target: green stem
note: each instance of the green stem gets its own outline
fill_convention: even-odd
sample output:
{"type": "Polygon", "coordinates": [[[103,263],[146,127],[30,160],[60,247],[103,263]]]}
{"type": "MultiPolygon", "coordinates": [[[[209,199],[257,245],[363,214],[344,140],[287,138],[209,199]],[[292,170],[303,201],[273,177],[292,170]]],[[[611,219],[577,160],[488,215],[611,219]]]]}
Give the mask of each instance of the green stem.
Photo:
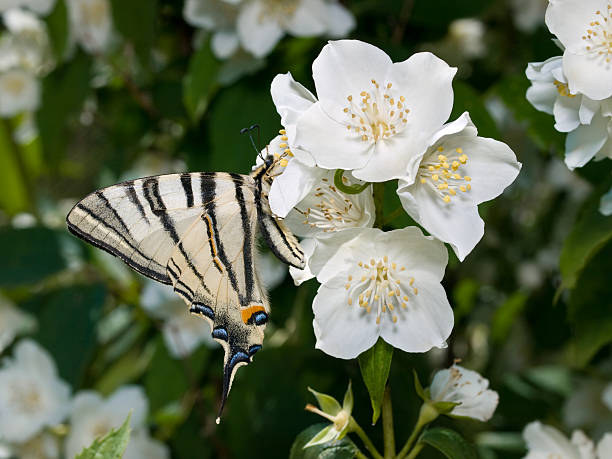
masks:
{"type": "Polygon", "coordinates": [[[354,419],[351,416],[350,424],[349,428],[359,436],[366,448],[372,455],[376,459],[384,459],[382,455],[379,453],[374,445],[367,435],[354,419]]]}
{"type": "Polygon", "coordinates": [[[376,213],[374,227],[382,230],[384,221],[383,215],[384,205],[384,192],[385,190],[384,183],[373,183],[373,197],[375,205],[375,211],[376,213]]]}
{"type": "Polygon", "coordinates": [[[402,206],[400,206],[394,210],[391,214],[384,218],[383,225],[386,225],[392,222],[397,218],[405,214],[406,212],[402,206]]]}
{"type": "Polygon", "coordinates": [[[368,457],[359,450],[357,449],[355,452],[355,457],[359,459],[368,459],[368,457]]]}
{"type": "Polygon", "coordinates": [[[396,451],[395,446],[394,429],[393,422],[392,405],[389,385],[387,385],[384,393],[382,407],[382,422],[383,428],[384,450],[384,459],[391,459],[395,458],[396,451]]]}
{"type": "MultiPolygon", "coordinates": [[[[403,459],[412,447],[422,430],[424,426],[430,423],[438,417],[439,413],[435,408],[428,403],[424,403],[421,407],[418,419],[412,433],[406,442],[404,446],[397,456],[397,459],[403,459]]],[[[414,457],[411,451],[411,457],[414,457]]]]}
{"type": "Polygon", "coordinates": [[[351,185],[346,185],[343,181],[343,175],[345,171],[341,169],[337,169],[334,175],[334,184],[338,189],[344,193],[349,194],[358,194],[365,190],[371,183],[367,182],[361,185],[357,184],[351,185]]]}
{"type": "Polygon", "coordinates": [[[417,443],[413,449],[410,453],[406,458],[407,459],[413,459],[418,455],[425,445],[424,443],[417,443]]]}

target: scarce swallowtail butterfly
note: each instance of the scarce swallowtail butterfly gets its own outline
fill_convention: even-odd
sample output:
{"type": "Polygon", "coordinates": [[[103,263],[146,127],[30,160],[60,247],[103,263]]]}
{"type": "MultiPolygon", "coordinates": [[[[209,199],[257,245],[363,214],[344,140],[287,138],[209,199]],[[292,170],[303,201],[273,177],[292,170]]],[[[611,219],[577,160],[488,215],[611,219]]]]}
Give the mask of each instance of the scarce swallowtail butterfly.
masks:
{"type": "Polygon", "coordinates": [[[222,399],[217,420],[218,424],[237,369],[251,362],[254,355],[261,348],[270,310],[265,291],[256,272],[256,234],[258,228],[270,249],[283,262],[300,269],[305,267],[304,254],[297,240],[280,219],[274,216],[269,206],[268,197],[278,159],[270,155],[249,175],[215,172],[171,174],[155,176],[128,181],[93,192],[75,205],[67,217],[68,228],[75,235],[119,258],[140,273],[157,281],[171,285],[189,306],[191,312],[201,316],[211,324],[212,336],[225,350],[222,399]]]}

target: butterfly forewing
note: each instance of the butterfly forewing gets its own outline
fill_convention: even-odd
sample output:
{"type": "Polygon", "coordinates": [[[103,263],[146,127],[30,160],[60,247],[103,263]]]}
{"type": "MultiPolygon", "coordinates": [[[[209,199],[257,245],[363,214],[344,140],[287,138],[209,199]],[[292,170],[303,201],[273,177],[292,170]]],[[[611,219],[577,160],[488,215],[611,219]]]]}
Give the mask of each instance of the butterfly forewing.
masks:
{"type": "Polygon", "coordinates": [[[259,226],[268,245],[281,260],[300,268],[304,266],[304,256],[294,236],[271,214],[266,194],[262,192],[262,175],[247,176],[223,173],[186,173],[156,176],[129,181],[96,191],[75,205],[67,217],[68,228],[78,236],[120,258],[137,271],[160,282],[172,284],[175,290],[190,306],[191,311],[201,315],[209,321],[214,339],[221,343],[225,351],[223,395],[221,409],[228,395],[236,369],[250,362],[255,352],[261,348],[269,310],[264,290],[255,271],[255,236],[259,226]]]}

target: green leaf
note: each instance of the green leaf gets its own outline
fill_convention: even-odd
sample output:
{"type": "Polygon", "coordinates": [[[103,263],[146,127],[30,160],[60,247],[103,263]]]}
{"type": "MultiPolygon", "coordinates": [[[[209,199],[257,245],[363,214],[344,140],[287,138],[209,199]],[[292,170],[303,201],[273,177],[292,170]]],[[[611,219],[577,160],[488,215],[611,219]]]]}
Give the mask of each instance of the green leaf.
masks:
{"type": "Polygon", "coordinates": [[[37,124],[42,142],[45,160],[55,169],[65,154],[66,147],[69,137],[67,127],[67,123],[70,118],[80,112],[83,102],[90,91],[91,59],[80,51],[71,61],[58,68],[43,80],[42,97],[41,107],[37,113],[37,124]]]}
{"type": "Polygon", "coordinates": [[[428,398],[419,379],[418,375],[415,369],[413,369],[414,383],[417,394],[422,400],[426,401],[428,398]]]}
{"type": "Polygon", "coordinates": [[[216,79],[220,67],[220,63],[213,55],[208,42],[204,42],[201,46],[192,56],[189,63],[188,71],[183,80],[183,101],[189,115],[194,123],[197,123],[205,111],[211,98],[218,86],[216,79]]]}
{"type": "Polygon", "coordinates": [[[11,215],[27,209],[29,205],[28,200],[27,185],[24,181],[19,169],[19,165],[15,156],[22,153],[14,150],[15,145],[10,137],[12,134],[9,122],[2,122],[0,125],[0,207],[11,215]]]}
{"type": "Polygon", "coordinates": [[[450,414],[455,407],[461,404],[461,403],[446,401],[439,401],[437,402],[432,402],[432,405],[436,410],[439,414],[447,415],[450,414]]]}
{"type": "Polygon", "coordinates": [[[322,411],[333,416],[337,415],[342,409],[339,403],[336,399],[329,395],[318,392],[309,387],[308,389],[315,397],[322,411]]]}
{"type": "Polygon", "coordinates": [[[525,307],[528,297],[527,295],[521,292],[515,292],[496,310],[492,320],[491,331],[491,339],[498,344],[503,343],[510,331],[512,326],[525,307]]]}
{"type": "Polygon", "coordinates": [[[293,444],[290,451],[289,459],[350,459],[355,457],[358,450],[355,444],[347,436],[342,439],[327,444],[317,445],[304,449],[305,445],[330,424],[321,423],[310,426],[299,434],[293,444]]]}
{"type": "Polygon", "coordinates": [[[569,357],[572,364],[582,367],[587,364],[602,347],[612,341],[612,314],[610,314],[610,298],[612,298],[612,284],[610,280],[610,272],[612,272],[612,242],[609,242],[589,263],[583,271],[578,280],[574,289],[571,294],[568,315],[569,322],[573,332],[569,350],[569,357]]]}
{"type": "Polygon", "coordinates": [[[69,42],[69,32],[68,11],[66,5],[65,0],[57,0],[57,1],[53,10],[45,20],[51,45],[55,58],[58,62],[62,61],[66,51],[67,46],[69,42]]]}
{"type": "Polygon", "coordinates": [[[612,216],[604,216],[598,210],[601,193],[593,193],[585,205],[564,244],[560,258],[560,269],[564,288],[573,288],[576,283],[581,272],[590,260],[612,237],[612,216]]]}
{"type": "Polygon", "coordinates": [[[131,412],[127,418],[119,429],[113,429],[102,437],[96,439],[90,446],[86,448],[77,455],[75,459],[121,459],[127,447],[129,441],[131,428],[130,425],[131,412]]]}
{"type": "Polygon", "coordinates": [[[21,229],[15,229],[8,227],[0,228],[0,253],[2,253],[2,263],[0,263],[0,287],[8,287],[31,284],[42,281],[46,277],[62,270],[66,267],[66,262],[62,256],[58,232],[42,227],[37,227],[21,229]]]}
{"type": "Polygon", "coordinates": [[[158,16],[158,4],[157,0],[111,0],[112,8],[112,13],[114,24],[123,37],[132,43],[143,64],[148,65],[150,54],[155,38],[156,20],[158,16]]]}
{"type": "Polygon", "coordinates": [[[381,413],[381,408],[384,392],[390,369],[393,352],[393,348],[380,337],[378,342],[370,349],[361,354],[358,358],[362,376],[369,393],[373,410],[372,423],[376,423],[381,413]]]}
{"type": "Polygon", "coordinates": [[[351,415],[352,411],[354,403],[354,398],[352,390],[352,382],[349,380],[348,388],[347,389],[344,396],[342,408],[345,411],[351,415]]]}
{"type": "Polygon", "coordinates": [[[425,443],[437,449],[450,459],[478,459],[474,447],[469,443],[458,433],[449,429],[436,427],[425,431],[420,438],[419,442],[425,443]]]}

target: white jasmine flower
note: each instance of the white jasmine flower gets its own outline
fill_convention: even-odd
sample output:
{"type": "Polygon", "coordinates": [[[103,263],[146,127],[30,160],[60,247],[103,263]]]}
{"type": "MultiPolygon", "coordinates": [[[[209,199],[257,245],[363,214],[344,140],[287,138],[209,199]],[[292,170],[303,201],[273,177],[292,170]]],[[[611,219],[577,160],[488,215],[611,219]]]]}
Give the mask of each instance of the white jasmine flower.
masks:
{"type": "Polygon", "coordinates": [[[485,26],[481,20],[474,18],[463,18],[452,21],[449,27],[449,40],[454,43],[462,54],[469,58],[478,58],[483,56],[486,52],[486,47],[484,42],[485,26]]]}
{"type": "Polygon", "coordinates": [[[546,113],[553,114],[555,118],[555,129],[561,132],[569,132],[575,129],[581,124],[590,124],[595,114],[600,108],[600,101],[595,101],[581,94],[570,93],[567,80],[563,72],[561,55],[542,62],[529,63],[526,72],[527,77],[531,80],[532,85],[528,90],[526,96],[528,101],[537,109],[546,113]]]}
{"type": "Polygon", "coordinates": [[[0,353],[13,342],[14,339],[21,334],[33,331],[37,325],[36,319],[30,315],[23,312],[12,304],[9,300],[1,296],[0,297],[0,353]]]}
{"type": "Polygon", "coordinates": [[[134,434],[139,431],[145,429],[145,423],[148,411],[148,401],[142,388],[135,386],[124,386],[105,399],[95,391],[81,391],[75,396],[70,417],[71,429],[65,443],[65,449],[66,457],[74,457],[85,447],[89,446],[95,439],[104,435],[112,429],[120,427],[131,412],[131,425],[134,434]]]}
{"type": "Polygon", "coordinates": [[[30,439],[47,426],[52,426],[62,421],[68,413],[70,394],[70,387],[58,377],[55,365],[49,354],[37,344],[30,340],[23,340],[16,345],[13,359],[6,358],[0,371],[0,436],[5,441],[22,443],[30,439]]]}
{"type": "Polygon", "coordinates": [[[17,444],[13,445],[14,455],[20,459],[56,459],[60,458],[60,446],[57,436],[44,432],[21,444],[17,444]]]}
{"type": "Polygon", "coordinates": [[[268,55],[281,38],[287,33],[296,36],[316,36],[328,34],[338,37],[346,34],[355,26],[355,21],[351,14],[335,0],[291,0],[287,1],[269,0],[250,0],[241,7],[237,20],[237,30],[242,47],[257,57],[268,55]]]}
{"type": "MultiPolygon", "coordinates": [[[[357,194],[348,194],[341,191],[334,185],[334,177],[335,171],[327,170],[321,170],[320,179],[316,182],[308,193],[285,218],[285,222],[295,235],[306,238],[311,238],[324,233],[338,231],[349,228],[372,227],[375,219],[375,208],[372,187],[368,186],[365,190],[357,194]]],[[[343,183],[349,187],[356,181],[348,179],[345,173],[343,177],[343,183]]]]}
{"type": "Polygon", "coordinates": [[[596,451],[598,459],[610,459],[612,456],[612,433],[607,433],[599,440],[596,451]]]}
{"type": "Polygon", "coordinates": [[[169,448],[163,443],[150,437],[149,433],[145,430],[137,430],[130,435],[130,439],[125,452],[123,459],[166,459],[170,458],[169,448]]]}
{"type": "Polygon", "coordinates": [[[550,0],[546,13],[545,21],[550,31],[555,34],[565,49],[563,57],[563,70],[567,78],[571,95],[581,93],[595,100],[601,100],[612,96],[612,42],[608,39],[612,31],[612,0],[550,0]]]}
{"type": "Polygon", "coordinates": [[[271,83],[271,95],[281,119],[281,123],[284,128],[280,133],[270,144],[266,150],[262,152],[263,156],[274,153],[278,157],[283,156],[278,173],[273,182],[268,197],[271,209],[275,215],[284,218],[296,204],[302,200],[322,176],[323,171],[315,167],[313,158],[308,152],[296,147],[295,141],[296,133],[296,125],[299,119],[316,101],[315,96],[303,86],[294,80],[291,73],[277,75],[271,83]]]}
{"type": "Polygon", "coordinates": [[[26,8],[39,15],[44,16],[50,13],[55,5],[56,0],[0,0],[0,12],[18,8],[26,8]]]}
{"type": "Polygon", "coordinates": [[[588,439],[582,431],[574,431],[571,441],[555,428],[536,421],[527,425],[523,431],[523,438],[527,444],[528,452],[524,459],[546,459],[553,457],[560,459],[596,459],[593,442],[588,439]]]}
{"type": "Polygon", "coordinates": [[[476,372],[454,364],[448,369],[438,371],[435,375],[430,388],[431,401],[436,402],[449,402],[458,403],[448,415],[468,417],[482,421],[488,421],[492,417],[499,400],[498,392],[488,389],[489,381],[476,372]]]}
{"type": "Polygon", "coordinates": [[[19,9],[12,9],[3,13],[2,18],[8,32],[0,37],[0,72],[19,68],[38,75],[43,74],[50,70],[53,65],[53,61],[50,51],[50,44],[45,23],[32,13],[19,9]]]}
{"type": "Polygon", "coordinates": [[[73,37],[83,48],[87,52],[93,54],[105,52],[109,47],[112,36],[112,25],[111,6],[109,0],[67,0],[73,37]]]}
{"type": "Polygon", "coordinates": [[[379,182],[401,177],[410,172],[423,154],[433,133],[438,130],[450,115],[453,99],[451,82],[456,70],[430,53],[417,53],[402,63],[394,63],[382,50],[361,41],[342,40],[328,43],[313,63],[313,76],[319,101],[311,106],[298,120],[295,145],[312,153],[317,165],[323,168],[351,170],[356,179],[379,182]]]}
{"type": "Polygon", "coordinates": [[[211,48],[216,57],[220,59],[226,59],[235,54],[239,47],[239,40],[235,28],[235,24],[239,9],[240,0],[235,1],[213,0],[187,0],[184,5],[183,14],[185,20],[193,26],[209,31],[213,32],[211,39],[211,48]]]}
{"type": "Polygon", "coordinates": [[[208,322],[190,313],[188,308],[184,301],[173,292],[172,288],[151,280],[147,280],[141,295],[141,305],[153,317],[163,320],[162,331],[165,344],[171,355],[177,358],[183,358],[189,355],[203,343],[211,347],[216,344],[210,335],[211,331],[208,322]]]}
{"type": "Polygon", "coordinates": [[[548,0],[511,0],[511,7],[512,7],[514,23],[518,29],[524,32],[532,32],[539,26],[544,23],[545,12],[548,4],[548,0]]]}
{"type": "Polygon", "coordinates": [[[461,117],[445,126],[435,133],[426,152],[422,157],[413,181],[410,176],[399,180],[397,192],[404,208],[412,217],[434,236],[442,241],[450,243],[459,259],[463,260],[472,250],[484,234],[484,223],[478,213],[477,205],[490,200],[502,193],[504,189],[514,181],[521,167],[511,149],[504,143],[489,138],[477,137],[477,131],[468,114],[464,113],[461,117]]]}
{"type": "Polygon", "coordinates": [[[313,325],[317,340],[316,347],[335,357],[348,359],[355,357],[375,344],[379,336],[393,346],[408,352],[424,352],[434,347],[445,347],[453,325],[453,315],[444,290],[440,284],[448,259],[447,251],[442,243],[430,237],[425,237],[417,227],[410,227],[388,232],[368,228],[348,229],[327,235],[316,242],[320,245],[311,260],[311,266],[321,284],[313,303],[314,319],[313,325]]]}
{"type": "Polygon", "coordinates": [[[583,166],[592,159],[599,160],[606,158],[612,158],[612,144],[611,140],[612,134],[612,118],[608,115],[603,115],[603,110],[597,112],[589,125],[581,125],[567,135],[565,143],[565,163],[570,170],[583,166]]]}
{"type": "Polygon", "coordinates": [[[0,73],[0,117],[10,117],[25,111],[34,111],[39,107],[41,96],[40,84],[34,75],[26,71],[18,69],[14,69],[6,72],[0,73]]]}
{"type": "MultiPolygon", "coordinates": [[[[375,208],[372,187],[370,186],[358,194],[347,194],[339,190],[334,183],[334,171],[318,169],[320,172],[320,178],[302,201],[298,203],[285,218],[285,222],[295,235],[302,237],[301,245],[304,251],[307,262],[305,269],[290,268],[290,272],[297,286],[317,274],[312,272],[308,262],[316,250],[317,244],[315,239],[325,234],[352,228],[368,228],[373,226],[375,219],[375,208]]],[[[343,175],[343,183],[349,187],[356,182],[343,175]]]]}

